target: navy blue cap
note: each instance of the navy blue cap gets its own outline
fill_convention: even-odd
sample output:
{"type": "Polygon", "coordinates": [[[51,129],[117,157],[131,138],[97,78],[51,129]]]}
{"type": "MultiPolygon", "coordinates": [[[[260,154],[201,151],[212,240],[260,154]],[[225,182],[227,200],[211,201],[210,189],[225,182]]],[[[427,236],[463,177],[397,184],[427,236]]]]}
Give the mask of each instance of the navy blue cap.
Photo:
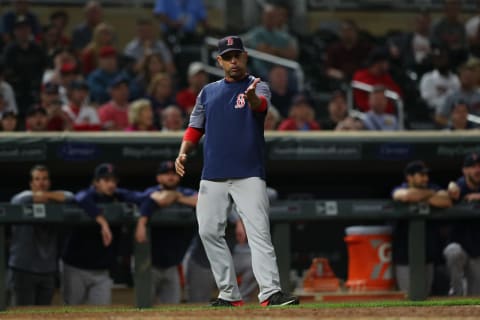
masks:
{"type": "Polygon", "coordinates": [[[240,37],[236,36],[228,36],[223,38],[218,41],[218,55],[222,55],[228,52],[233,51],[239,51],[243,52],[245,51],[243,43],[240,37]]]}
{"type": "Polygon", "coordinates": [[[10,117],[13,118],[17,118],[17,116],[16,112],[9,110],[4,112],[3,112],[0,118],[1,119],[5,119],[10,117]]]}
{"type": "Polygon", "coordinates": [[[404,170],[404,174],[407,175],[413,175],[417,173],[428,173],[430,170],[423,161],[417,160],[416,160],[407,164],[407,165],[404,170]]]}
{"type": "Polygon", "coordinates": [[[110,88],[115,87],[123,83],[128,85],[129,84],[129,80],[125,75],[121,74],[122,75],[117,75],[117,76],[113,78],[109,85],[110,88]]]}
{"type": "Polygon", "coordinates": [[[45,108],[41,107],[35,105],[28,109],[26,114],[28,118],[29,117],[39,114],[46,116],[48,115],[47,111],[45,108]]]}
{"type": "Polygon", "coordinates": [[[42,85],[42,91],[47,94],[59,94],[59,87],[56,83],[52,82],[47,82],[42,85]]]}
{"type": "Polygon", "coordinates": [[[175,165],[173,161],[164,161],[162,162],[161,162],[157,169],[157,174],[162,174],[170,172],[175,172],[175,165]]]}
{"type": "Polygon", "coordinates": [[[94,171],[94,179],[97,180],[103,178],[107,178],[112,177],[116,178],[117,176],[115,168],[111,163],[102,163],[97,166],[94,171]]]}
{"type": "Polygon", "coordinates": [[[463,167],[469,167],[473,166],[478,163],[480,163],[480,154],[476,152],[472,152],[472,153],[467,154],[464,159],[463,167]]]}

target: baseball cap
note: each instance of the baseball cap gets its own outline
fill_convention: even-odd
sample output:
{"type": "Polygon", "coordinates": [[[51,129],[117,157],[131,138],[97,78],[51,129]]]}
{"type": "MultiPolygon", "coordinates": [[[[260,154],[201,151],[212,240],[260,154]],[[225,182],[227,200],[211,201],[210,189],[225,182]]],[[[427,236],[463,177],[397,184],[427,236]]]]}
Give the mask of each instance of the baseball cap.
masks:
{"type": "Polygon", "coordinates": [[[98,180],[102,178],[109,178],[111,177],[116,178],[117,176],[115,168],[111,163],[102,163],[97,166],[94,170],[94,180],[98,180]]]}
{"type": "Polygon", "coordinates": [[[219,40],[217,45],[218,49],[218,55],[222,55],[228,52],[233,51],[239,51],[243,52],[245,51],[243,43],[240,37],[236,36],[228,36],[219,40]]]}
{"type": "Polygon", "coordinates": [[[162,174],[170,172],[175,172],[175,166],[174,162],[169,160],[170,161],[164,161],[160,163],[157,169],[157,174],[162,174]]]}
{"type": "Polygon", "coordinates": [[[472,152],[472,153],[467,154],[464,159],[463,167],[469,167],[473,166],[478,163],[480,163],[480,154],[476,152],[472,152]]]}
{"type": "Polygon", "coordinates": [[[42,92],[48,94],[58,94],[59,92],[59,86],[56,84],[52,82],[47,82],[42,85],[42,92]]]}
{"type": "Polygon", "coordinates": [[[113,78],[110,83],[109,86],[111,88],[115,87],[123,83],[127,84],[127,85],[129,84],[129,80],[125,75],[121,74],[113,78]]]}
{"type": "Polygon", "coordinates": [[[200,62],[191,62],[188,68],[188,77],[190,77],[197,74],[198,73],[205,70],[204,64],[200,62]]]}
{"type": "Polygon", "coordinates": [[[387,61],[389,58],[389,54],[387,48],[383,47],[375,47],[370,53],[367,58],[367,65],[370,66],[376,63],[383,61],[387,61]]]}
{"type": "Polygon", "coordinates": [[[428,173],[430,170],[423,161],[417,160],[416,160],[407,164],[404,170],[405,175],[413,175],[417,173],[428,173]]]}
{"type": "Polygon", "coordinates": [[[105,46],[100,49],[99,54],[100,57],[107,57],[116,56],[117,52],[115,48],[111,46],[105,46]]]}
{"type": "Polygon", "coordinates": [[[76,64],[74,63],[68,62],[61,64],[60,72],[65,74],[66,73],[74,73],[76,70],[76,64]]]}
{"type": "Polygon", "coordinates": [[[0,119],[13,118],[17,118],[17,116],[16,112],[9,110],[10,111],[6,111],[2,113],[0,119]]]}
{"type": "Polygon", "coordinates": [[[46,116],[48,115],[48,114],[45,108],[37,106],[32,106],[27,112],[27,117],[30,117],[39,114],[46,116]]]}

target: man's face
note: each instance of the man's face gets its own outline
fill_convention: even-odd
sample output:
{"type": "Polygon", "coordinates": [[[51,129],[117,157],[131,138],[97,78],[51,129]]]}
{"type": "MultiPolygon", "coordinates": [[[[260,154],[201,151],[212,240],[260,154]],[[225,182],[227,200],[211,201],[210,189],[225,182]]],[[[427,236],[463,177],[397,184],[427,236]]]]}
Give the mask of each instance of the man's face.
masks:
{"type": "Polygon", "coordinates": [[[154,32],[153,25],[149,24],[144,24],[137,26],[137,35],[139,39],[146,40],[153,39],[154,37],[154,32]]]}
{"type": "Polygon", "coordinates": [[[41,95],[41,103],[44,108],[46,108],[51,105],[52,102],[55,101],[59,100],[60,98],[58,93],[51,93],[43,92],[41,95]]]}
{"type": "Polygon", "coordinates": [[[422,172],[417,172],[417,173],[410,175],[407,176],[407,181],[409,185],[410,186],[414,188],[420,188],[422,189],[428,187],[429,177],[428,173],[422,172]]]}
{"type": "Polygon", "coordinates": [[[464,175],[467,180],[468,181],[473,184],[478,185],[480,185],[480,163],[477,163],[473,165],[468,167],[464,167],[463,170],[464,175]]]}
{"type": "Polygon", "coordinates": [[[245,76],[247,68],[247,53],[239,51],[231,51],[226,53],[221,56],[217,56],[217,61],[224,71],[227,79],[238,80],[242,79],[245,76]]]}
{"type": "Polygon", "coordinates": [[[31,35],[31,30],[29,25],[27,24],[21,24],[23,25],[19,25],[14,28],[14,36],[16,40],[21,42],[25,42],[29,40],[31,35]]]}
{"type": "Polygon", "coordinates": [[[9,117],[3,117],[1,121],[2,130],[5,131],[13,131],[16,129],[17,123],[17,118],[12,116],[7,116],[9,117]]]}
{"type": "Polygon", "coordinates": [[[30,187],[33,192],[42,191],[48,191],[50,188],[50,180],[48,171],[44,170],[36,170],[32,171],[31,176],[30,187]]]}
{"type": "Polygon", "coordinates": [[[110,92],[112,100],[119,104],[123,104],[127,102],[129,97],[129,89],[127,84],[125,83],[120,83],[111,88],[110,92]]]}
{"type": "Polygon", "coordinates": [[[104,177],[94,181],[94,185],[98,193],[108,196],[113,196],[116,190],[117,186],[117,179],[114,177],[104,177]]]}
{"type": "Polygon", "coordinates": [[[176,188],[178,185],[180,181],[180,176],[178,175],[173,171],[168,171],[170,172],[159,174],[157,176],[157,182],[161,185],[166,189],[172,190],[176,188]]]}
{"type": "Polygon", "coordinates": [[[88,90],[77,88],[73,89],[72,88],[70,95],[70,99],[73,104],[77,106],[82,106],[88,96],[89,92],[88,90]]]}
{"type": "Polygon", "coordinates": [[[167,129],[172,131],[177,130],[181,130],[183,127],[184,120],[181,111],[177,109],[167,109],[163,111],[162,116],[162,126],[167,129]]]}
{"type": "Polygon", "coordinates": [[[38,112],[28,117],[27,120],[29,130],[34,131],[47,131],[48,117],[42,113],[38,112]]]}
{"type": "Polygon", "coordinates": [[[372,110],[378,113],[384,113],[388,103],[388,101],[383,91],[378,91],[380,92],[374,92],[370,93],[369,98],[369,103],[371,110],[372,110]]]}
{"type": "Polygon", "coordinates": [[[112,55],[112,56],[99,57],[99,68],[107,72],[108,73],[112,73],[116,71],[117,69],[117,61],[116,57],[112,55]]]}

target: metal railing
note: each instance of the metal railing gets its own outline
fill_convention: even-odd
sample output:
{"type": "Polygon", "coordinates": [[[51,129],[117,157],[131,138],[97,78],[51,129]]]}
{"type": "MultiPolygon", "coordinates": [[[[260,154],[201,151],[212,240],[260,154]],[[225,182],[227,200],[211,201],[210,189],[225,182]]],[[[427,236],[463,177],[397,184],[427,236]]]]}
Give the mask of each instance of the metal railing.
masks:
{"type": "MultiPolygon", "coordinates": [[[[270,218],[272,225],[272,241],[276,250],[282,287],[288,288],[291,262],[291,237],[290,224],[300,221],[316,222],[325,221],[376,221],[381,223],[398,219],[408,221],[408,240],[410,272],[410,285],[408,295],[409,300],[426,300],[428,293],[424,285],[426,248],[425,239],[425,224],[428,219],[452,219],[456,221],[460,219],[480,219],[478,202],[462,202],[449,209],[440,209],[431,207],[426,203],[413,203],[407,205],[387,199],[329,199],[327,200],[291,201],[273,201],[270,208],[270,218]]],[[[6,224],[53,224],[64,226],[94,225],[96,223],[76,204],[34,204],[14,205],[7,203],[0,203],[0,311],[6,310],[6,249],[6,224]]],[[[149,241],[145,243],[135,243],[133,250],[135,262],[134,274],[135,292],[135,306],[139,308],[148,308],[152,306],[151,273],[151,245],[149,241]]],[[[152,216],[149,225],[178,226],[192,226],[197,221],[193,208],[177,207],[164,208],[152,216]]],[[[139,214],[138,209],[134,204],[117,203],[99,205],[110,224],[135,226],[139,214]]]]}
{"type": "Polygon", "coordinates": [[[479,116],[472,114],[468,114],[467,116],[467,120],[478,125],[480,125],[480,116],[479,116]]]}
{"type": "MultiPolygon", "coordinates": [[[[360,111],[354,109],[354,103],[353,92],[355,89],[367,92],[369,93],[373,91],[373,86],[372,85],[357,81],[352,81],[347,94],[347,102],[350,114],[358,116],[360,111]]],[[[385,92],[385,96],[390,99],[395,103],[397,116],[400,130],[404,130],[405,111],[403,101],[399,95],[395,92],[386,88],[385,92]]]]}
{"type": "MultiPolygon", "coordinates": [[[[298,89],[301,92],[304,88],[304,73],[301,66],[298,62],[262,52],[251,48],[246,47],[249,57],[250,57],[282,66],[293,70],[296,78],[298,89]]],[[[209,55],[208,47],[216,47],[219,39],[211,37],[205,37],[205,45],[202,49],[202,62],[208,67],[209,55]]],[[[213,67],[209,67],[206,71],[211,74],[223,76],[223,72],[217,68],[213,67]]]]}

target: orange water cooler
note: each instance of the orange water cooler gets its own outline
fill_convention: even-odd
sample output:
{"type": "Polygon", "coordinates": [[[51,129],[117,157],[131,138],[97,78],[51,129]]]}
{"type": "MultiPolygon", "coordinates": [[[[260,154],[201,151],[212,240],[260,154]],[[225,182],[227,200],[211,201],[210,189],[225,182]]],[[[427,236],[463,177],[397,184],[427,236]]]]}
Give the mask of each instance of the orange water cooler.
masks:
{"type": "Polygon", "coordinates": [[[346,236],[344,239],[347,245],[348,251],[348,278],[346,284],[350,291],[379,291],[392,290],[394,286],[391,251],[391,228],[387,226],[354,226],[346,228],[346,236]]]}

